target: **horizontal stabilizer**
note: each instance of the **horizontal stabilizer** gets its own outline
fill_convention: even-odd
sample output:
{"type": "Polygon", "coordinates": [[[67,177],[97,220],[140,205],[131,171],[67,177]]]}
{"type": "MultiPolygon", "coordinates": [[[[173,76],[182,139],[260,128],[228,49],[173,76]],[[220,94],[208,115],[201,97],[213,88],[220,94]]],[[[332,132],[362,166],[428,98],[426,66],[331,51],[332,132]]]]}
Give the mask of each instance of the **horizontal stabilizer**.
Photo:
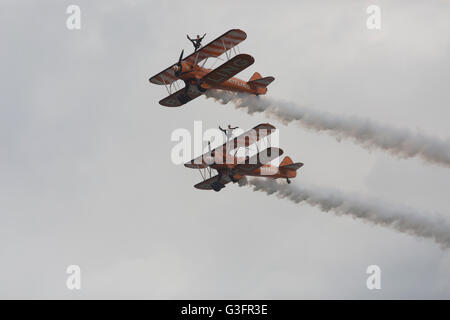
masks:
{"type": "Polygon", "coordinates": [[[301,163],[293,163],[291,164],[280,166],[280,168],[292,170],[297,170],[303,166],[305,164],[301,163]]]}
{"type": "Polygon", "coordinates": [[[261,87],[265,88],[266,87],[275,80],[275,78],[271,76],[266,77],[262,78],[261,78],[249,81],[248,80],[248,84],[252,86],[261,87]]]}

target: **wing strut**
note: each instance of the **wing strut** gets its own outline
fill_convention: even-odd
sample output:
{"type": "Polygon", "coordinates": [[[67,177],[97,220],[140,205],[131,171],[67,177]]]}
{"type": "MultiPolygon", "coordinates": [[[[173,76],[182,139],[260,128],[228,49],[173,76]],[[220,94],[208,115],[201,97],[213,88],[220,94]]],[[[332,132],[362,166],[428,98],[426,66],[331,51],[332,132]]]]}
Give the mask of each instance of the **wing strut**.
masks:
{"type": "Polygon", "coordinates": [[[227,60],[229,60],[227,47],[226,47],[224,39],[221,40],[224,48],[225,54],[227,58],[227,60]]]}
{"type": "Polygon", "coordinates": [[[212,177],[212,170],[209,166],[202,169],[203,168],[198,168],[198,169],[203,180],[204,181],[212,177]]]}

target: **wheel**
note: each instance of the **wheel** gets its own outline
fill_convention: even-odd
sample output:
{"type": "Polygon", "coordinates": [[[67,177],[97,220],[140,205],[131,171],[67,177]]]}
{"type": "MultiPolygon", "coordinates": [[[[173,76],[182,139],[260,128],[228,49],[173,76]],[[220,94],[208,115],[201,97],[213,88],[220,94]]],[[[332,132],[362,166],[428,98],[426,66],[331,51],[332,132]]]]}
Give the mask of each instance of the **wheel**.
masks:
{"type": "Polygon", "coordinates": [[[208,90],[206,89],[201,86],[201,82],[199,80],[197,83],[197,89],[202,93],[206,92],[208,90]]]}
{"type": "Polygon", "coordinates": [[[180,103],[184,104],[191,100],[191,99],[188,95],[183,93],[184,94],[180,94],[177,96],[177,100],[178,99],[180,103]]]}
{"type": "Polygon", "coordinates": [[[234,178],[234,175],[232,174],[229,175],[230,180],[234,183],[238,182],[238,180],[234,178]]]}
{"type": "Polygon", "coordinates": [[[216,181],[217,182],[213,182],[211,185],[212,189],[217,192],[219,192],[223,187],[224,189],[224,185],[223,184],[216,181]]]}
{"type": "Polygon", "coordinates": [[[239,180],[234,179],[234,174],[231,168],[229,168],[228,171],[228,176],[233,183],[237,182],[239,180]]]}

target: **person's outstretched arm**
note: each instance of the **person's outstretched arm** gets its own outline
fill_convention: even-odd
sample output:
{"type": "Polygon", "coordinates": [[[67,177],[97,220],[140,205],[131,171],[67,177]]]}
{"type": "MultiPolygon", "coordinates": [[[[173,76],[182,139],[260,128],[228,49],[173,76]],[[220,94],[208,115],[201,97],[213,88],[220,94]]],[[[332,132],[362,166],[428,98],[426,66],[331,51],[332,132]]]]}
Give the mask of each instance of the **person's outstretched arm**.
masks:
{"type": "Polygon", "coordinates": [[[233,130],[239,128],[238,126],[236,127],[231,127],[229,128],[233,130]]]}
{"type": "Polygon", "coordinates": [[[191,42],[193,41],[189,36],[188,34],[187,37],[191,42]]]}
{"type": "Polygon", "coordinates": [[[220,130],[226,134],[226,130],[222,129],[219,125],[219,130],[220,130]]]}

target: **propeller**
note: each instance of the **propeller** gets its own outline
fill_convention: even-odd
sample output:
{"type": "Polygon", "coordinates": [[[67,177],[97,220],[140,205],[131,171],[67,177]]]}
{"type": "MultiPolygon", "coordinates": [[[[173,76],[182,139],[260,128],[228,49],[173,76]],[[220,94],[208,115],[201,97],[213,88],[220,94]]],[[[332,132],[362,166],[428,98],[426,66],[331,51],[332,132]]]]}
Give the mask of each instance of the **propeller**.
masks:
{"type": "Polygon", "coordinates": [[[175,73],[177,75],[181,73],[182,69],[182,65],[181,63],[183,58],[184,50],[184,48],[181,52],[179,59],[176,65],[177,67],[175,73]]]}

